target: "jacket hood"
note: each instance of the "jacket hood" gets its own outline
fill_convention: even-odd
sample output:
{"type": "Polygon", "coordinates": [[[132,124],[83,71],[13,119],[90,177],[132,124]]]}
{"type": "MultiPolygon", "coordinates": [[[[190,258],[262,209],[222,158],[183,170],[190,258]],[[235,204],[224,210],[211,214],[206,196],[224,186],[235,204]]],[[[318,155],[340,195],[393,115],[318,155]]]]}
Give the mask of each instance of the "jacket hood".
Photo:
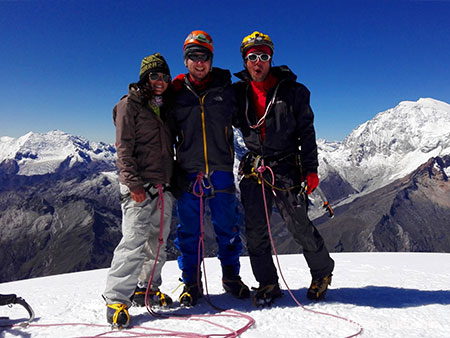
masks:
{"type": "Polygon", "coordinates": [[[138,83],[130,83],[128,87],[128,99],[135,102],[142,103],[146,100],[144,99],[139,86],[138,83]]]}
{"type": "MultiPolygon", "coordinates": [[[[297,77],[289,68],[288,66],[284,65],[280,66],[278,66],[270,68],[270,73],[280,80],[289,79],[295,81],[296,81],[297,77]]],[[[237,73],[234,73],[235,76],[241,80],[251,82],[252,80],[250,75],[247,69],[245,69],[237,73]]]]}

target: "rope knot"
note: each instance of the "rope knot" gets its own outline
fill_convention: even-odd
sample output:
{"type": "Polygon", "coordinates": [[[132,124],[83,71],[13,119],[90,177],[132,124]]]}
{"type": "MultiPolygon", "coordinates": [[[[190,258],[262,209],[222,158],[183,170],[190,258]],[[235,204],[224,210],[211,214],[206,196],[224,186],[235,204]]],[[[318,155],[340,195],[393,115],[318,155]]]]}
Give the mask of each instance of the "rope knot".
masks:
{"type": "Polygon", "coordinates": [[[198,172],[196,178],[196,179],[193,185],[193,189],[192,193],[197,197],[201,198],[204,194],[202,182],[205,175],[203,172],[198,172]],[[198,194],[196,191],[196,186],[198,186],[198,194]]]}
{"type": "Polygon", "coordinates": [[[258,173],[262,173],[268,168],[263,164],[257,168],[258,173]]]}

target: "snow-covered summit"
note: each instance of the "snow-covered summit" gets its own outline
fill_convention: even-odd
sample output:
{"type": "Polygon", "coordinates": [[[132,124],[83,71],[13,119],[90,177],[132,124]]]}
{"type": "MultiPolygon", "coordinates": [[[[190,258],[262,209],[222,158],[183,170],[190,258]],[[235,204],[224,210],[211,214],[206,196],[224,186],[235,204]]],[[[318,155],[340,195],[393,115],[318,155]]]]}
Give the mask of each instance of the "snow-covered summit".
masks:
{"type": "Polygon", "coordinates": [[[325,177],[330,166],[340,173],[355,188],[360,191],[372,191],[408,174],[432,157],[450,154],[450,104],[430,98],[422,98],[417,101],[402,101],[395,107],[379,113],[372,119],[360,125],[339,145],[319,142],[321,165],[320,172],[325,177]]]}
{"type": "Polygon", "coordinates": [[[6,160],[12,160],[16,162],[18,166],[18,170],[17,175],[23,175],[27,176],[48,174],[56,171],[63,165],[70,168],[77,164],[87,164],[94,161],[101,161],[114,166],[115,158],[115,150],[113,146],[108,144],[93,142],[89,141],[82,137],[70,135],[60,130],[55,130],[43,134],[30,132],[18,138],[13,138],[6,136],[0,138],[0,163],[6,160]]]}
{"type": "Polygon", "coordinates": [[[344,140],[343,144],[348,148],[354,148],[352,161],[356,162],[380,152],[385,155],[389,155],[395,152],[405,152],[420,149],[424,152],[428,152],[430,147],[441,141],[449,141],[448,137],[444,137],[450,135],[450,105],[446,103],[429,98],[425,99],[421,98],[417,102],[407,101],[402,101],[396,107],[377,114],[373,119],[364,123],[358,127],[344,140]]]}
{"type": "MultiPolygon", "coordinates": [[[[362,326],[361,338],[392,338],[397,337],[420,338],[426,337],[440,338],[449,337],[450,291],[448,285],[450,263],[449,254],[441,253],[333,253],[332,257],[336,263],[332,284],[324,302],[311,302],[304,296],[311,280],[309,270],[302,255],[279,255],[280,266],[286,281],[295,297],[308,311],[296,305],[290,296],[284,283],[280,281],[280,285],[285,294],[270,307],[256,308],[249,299],[239,300],[224,293],[222,289],[220,262],[215,258],[205,259],[209,298],[213,305],[239,312],[253,318],[256,324],[238,336],[242,338],[345,337],[354,337],[362,326]],[[338,319],[336,314],[348,320],[338,319]]],[[[187,317],[157,318],[150,316],[145,308],[130,307],[131,325],[147,328],[141,329],[135,327],[122,331],[109,332],[105,317],[105,305],[101,297],[104,288],[107,268],[24,280],[0,284],[0,294],[16,294],[24,299],[33,307],[37,319],[26,329],[18,327],[4,329],[0,336],[7,338],[26,337],[119,337],[161,336],[167,336],[176,331],[176,337],[221,337],[234,335],[227,328],[237,330],[247,323],[246,319],[216,313],[203,297],[194,308],[177,308],[177,301],[170,310],[153,309],[156,313],[195,315],[215,315],[207,318],[187,317]],[[210,323],[217,323],[223,325],[219,327],[210,323]]],[[[176,260],[167,262],[163,269],[161,290],[176,300],[180,291],[177,287],[179,272],[176,260]]],[[[10,317],[0,321],[3,325],[17,324],[27,319],[27,312],[20,306],[1,306],[0,317],[10,317]]],[[[248,257],[241,257],[241,276],[244,282],[250,286],[257,285],[252,274],[248,257]]]]}

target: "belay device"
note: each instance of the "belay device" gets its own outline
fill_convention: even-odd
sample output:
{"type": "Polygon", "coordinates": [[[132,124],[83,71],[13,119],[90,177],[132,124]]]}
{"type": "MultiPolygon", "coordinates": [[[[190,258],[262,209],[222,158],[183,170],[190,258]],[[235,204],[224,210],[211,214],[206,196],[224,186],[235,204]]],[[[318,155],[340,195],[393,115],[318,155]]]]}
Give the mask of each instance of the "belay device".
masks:
{"type": "MultiPolygon", "coordinates": [[[[25,322],[21,324],[21,326],[25,326],[29,324],[30,322],[34,320],[35,316],[34,312],[31,307],[23,298],[19,297],[18,297],[14,294],[10,294],[6,295],[0,294],[0,306],[6,305],[11,306],[15,304],[19,304],[25,308],[28,313],[30,318],[25,322]]],[[[10,319],[7,317],[0,317],[0,319],[10,319]]]]}

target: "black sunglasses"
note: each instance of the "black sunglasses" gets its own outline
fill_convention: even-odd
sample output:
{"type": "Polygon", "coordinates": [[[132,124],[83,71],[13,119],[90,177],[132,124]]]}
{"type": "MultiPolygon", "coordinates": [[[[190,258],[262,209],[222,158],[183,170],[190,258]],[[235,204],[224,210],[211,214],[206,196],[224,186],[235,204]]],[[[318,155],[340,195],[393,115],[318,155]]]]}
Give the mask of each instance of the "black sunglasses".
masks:
{"type": "Polygon", "coordinates": [[[251,53],[247,55],[246,59],[252,62],[256,62],[258,59],[263,62],[266,62],[270,60],[271,58],[272,57],[268,54],[262,53],[264,54],[257,54],[251,53]]]}
{"type": "Polygon", "coordinates": [[[169,83],[170,81],[170,75],[166,74],[161,74],[161,75],[158,73],[150,73],[149,75],[149,79],[153,81],[156,81],[160,79],[161,78],[165,83],[169,83]]]}
{"type": "Polygon", "coordinates": [[[195,62],[200,61],[205,62],[209,60],[210,58],[210,54],[206,53],[205,54],[201,53],[203,54],[189,54],[188,57],[191,60],[195,62]]]}

